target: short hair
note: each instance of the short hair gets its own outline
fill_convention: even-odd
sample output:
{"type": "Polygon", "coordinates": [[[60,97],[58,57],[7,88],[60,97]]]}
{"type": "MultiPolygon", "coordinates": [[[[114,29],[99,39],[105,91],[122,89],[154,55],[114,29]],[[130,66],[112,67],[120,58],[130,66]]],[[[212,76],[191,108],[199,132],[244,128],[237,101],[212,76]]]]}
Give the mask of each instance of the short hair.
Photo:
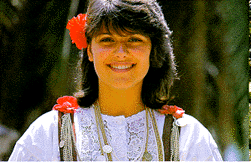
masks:
{"type": "MultiPolygon", "coordinates": [[[[93,36],[97,34],[102,27],[104,27],[109,31],[111,28],[117,32],[122,31],[137,31],[150,37],[152,43],[152,47],[150,55],[150,65],[149,70],[143,81],[141,97],[144,104],[148,107],[155,109],[161,108],[165,104],[168,102],[169,96],[169,92],[174,80],[177,76],[176,68],[171,40],[171,32],[166,22],[160,6],[155,0],[90,0],[87,12],[87,16],[86,35],[88,44],[90,44],[93,36]]],[[[83,72],[82,89],[85,95],[78,97],[79,105],[81,106],[88,107],[96,101],[98,97],[98,78],[96,72],[95,72],[93,63],[88,60],[87,49],[83,49],[82,72],[83,72]]]]}

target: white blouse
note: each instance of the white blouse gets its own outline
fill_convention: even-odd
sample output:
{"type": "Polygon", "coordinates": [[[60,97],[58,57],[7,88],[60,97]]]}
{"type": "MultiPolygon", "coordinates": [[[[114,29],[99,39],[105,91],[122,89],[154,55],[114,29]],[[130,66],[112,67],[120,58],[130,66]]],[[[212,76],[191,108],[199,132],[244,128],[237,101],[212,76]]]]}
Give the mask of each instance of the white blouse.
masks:
{"type": "MultiPolygon", "coordinates": [[[[8,161],[59,161],[60,157],[58,139],[58,112],[53,110],[41,116],[35,121],[30,126],[20,139],[18,140],[8,161]]],[[[145,110],[126,118],[123,116],[114,116],[102,115],[103,123],[104,121],[105,131],[109,145],[113,147],[112,156],[113,161],[137,161],[141,160],[145,149],[147,131],[146,130],[146,112],[145,110]]],[[[204,161],[206,160],[211,161],[217,160],[222,161],[222,159],[215,142],[208,130],[193,117],[185,114],[183,118],[186,120],[187,125],[181,128],[179,143],[180,142],[179,152],[181,161],[204,161]]],[[[77,149],[80,156],[78,160],[91,161],[95,161],[101,154],[100,145],[97,130],[94,109],[93,107],[89,108],[79,108],[74,115],[77,149]]],[[[152,156],[154,161],[158,161],[158,149],[152,121],[149,114],[148,121],[149,119],[149,131],[147,150],[152,156]]],[[[162,137],[165,116],[155,111],[154,112],[160,137],[162,137]]]]}

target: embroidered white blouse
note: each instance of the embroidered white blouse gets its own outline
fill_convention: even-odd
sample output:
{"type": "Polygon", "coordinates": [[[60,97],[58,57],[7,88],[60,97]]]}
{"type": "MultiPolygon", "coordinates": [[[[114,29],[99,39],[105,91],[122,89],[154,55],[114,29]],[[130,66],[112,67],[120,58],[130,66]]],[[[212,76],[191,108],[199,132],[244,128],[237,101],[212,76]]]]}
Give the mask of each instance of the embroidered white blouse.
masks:
{"type": "MultiPolygon", "coordinates": [[[[11,155],[8,161],[59,161],[60,159],[58,136],[58,113],[55,109],[38,118],[36,121],[34,121],[23,135],[17,142],[11,155]]],[[[110,116],[101,114],[104,122],[105,130],[109,145],[113,147],[112,158],[115,161],[138,161],[142,159],[142,156],[145,150],[146,136],[146,114],[145,110],[126,118],[123,116],[110,116]]],[[[208,130],[194,118],[188,115],[183,115],[187,125],[181,128],[179,143],[180,142],[179,152],[181,161],[204,161],[206,160],[211,161],[217,160],[222,161],[222,159],[215,142],[208,130]]],[[[101,155],[100,145],[97,130],[95,118],[94,107],[89,108],[82,108],[78,109],[74,116],[76,136],[77,149],[81,159],[77,160],[92,161],[97,160],[97,157],[101,155]]],[[[158,161],[158,149],[152,122],[152,121],[149,115],[149,132],[147,150],[152,156],[154,161],[158,161]]],[[[155,111],[154,112],[160,137],[162,137],[165,116],[155,111]]]]}

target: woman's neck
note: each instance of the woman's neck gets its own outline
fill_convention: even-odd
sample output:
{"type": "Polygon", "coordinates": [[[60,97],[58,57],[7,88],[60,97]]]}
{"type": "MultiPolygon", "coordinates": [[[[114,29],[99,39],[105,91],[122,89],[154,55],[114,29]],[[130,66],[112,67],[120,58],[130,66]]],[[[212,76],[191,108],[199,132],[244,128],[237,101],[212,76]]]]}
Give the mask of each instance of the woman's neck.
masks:
{"type": "Polygon", "coordinates": [[[99,97],[98,99],[102,115],[103,114],[114,116],[124,115],[126,117],[136,114],[141,111],[145,109],[144,105],[141,99],[141,95],[142,83],[126,89],[119,89],[112,87],[109,86],[103,83],[99,83],[99,97]]]}

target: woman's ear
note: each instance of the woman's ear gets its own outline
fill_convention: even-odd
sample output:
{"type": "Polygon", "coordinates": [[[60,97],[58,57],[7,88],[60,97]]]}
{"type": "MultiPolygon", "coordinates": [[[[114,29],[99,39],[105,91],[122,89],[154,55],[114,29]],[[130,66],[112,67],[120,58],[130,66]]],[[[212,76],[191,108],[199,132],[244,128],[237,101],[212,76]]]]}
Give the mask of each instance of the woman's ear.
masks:
{"type": "Polygon", "coordinates": [[[87,53],[89,61],[92,62],[93,62],[93,55],[91,49],[91,45],[88,45],[87,49],[87,53]]]}

